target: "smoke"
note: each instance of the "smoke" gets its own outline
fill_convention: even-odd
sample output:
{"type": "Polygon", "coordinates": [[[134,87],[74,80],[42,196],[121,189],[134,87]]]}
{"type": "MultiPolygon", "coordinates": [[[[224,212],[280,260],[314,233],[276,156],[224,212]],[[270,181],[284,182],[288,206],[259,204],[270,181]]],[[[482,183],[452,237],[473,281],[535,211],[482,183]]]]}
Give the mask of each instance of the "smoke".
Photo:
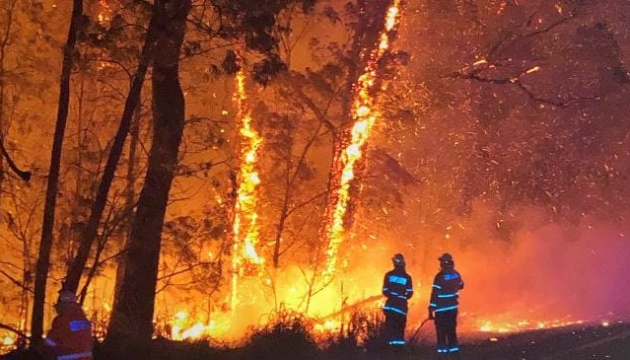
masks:
{"type": "MultiPolygon", "coordinates": [[[[583,218],[580,224],[572,227],[546,221],[538,209],[519,209],[513,217],[518,224],[509,241],[497,239],[496,231],[474,231],[481,238],[471,239],[471,234],[462,235],[471,241],[452,250],[459,270],[466,282],[466,287],[461,293],[461,323],[467,328],[474,330],[489,323],[507,326],[540,327],[576,321],[597,321],[618,319],[628,316],[630,309],[629,285],[630,269],[625,263],[630,256],[627,224],[613,224],[600,220],[583,218]]],[[[485,228],[478,225],[472,229],[485,228]]]]}

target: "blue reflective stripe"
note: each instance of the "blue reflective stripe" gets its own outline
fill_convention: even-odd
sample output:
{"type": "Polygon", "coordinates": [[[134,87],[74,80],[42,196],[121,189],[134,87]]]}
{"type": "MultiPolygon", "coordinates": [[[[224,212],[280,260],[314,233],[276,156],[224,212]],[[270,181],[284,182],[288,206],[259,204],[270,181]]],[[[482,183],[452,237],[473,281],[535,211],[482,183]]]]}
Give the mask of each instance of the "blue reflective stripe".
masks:
{"type": "Polygon", "coordinates": [[[404,295],[393,292],[392,291],[392,295],[396,296],[403,299],[406,299],[406,296],[404,295]]]}
{"type": "Polygon", "coordinates": [[[450,298],[460,295],[457,293],[451,293],[449,294],[444,294],[438,295],[438,298],[450,298]]]}
{"type": "Polygon", "coordinates": [[[388,280],[390,283],[394,283],[402,285],[406,285],[407,283],[407,278],[394,275],[390,275],[388,278],[388,280]]]}
{"type": "Polygon", "coordinates": [[[437,289],[442,289],[442,287],[440,285],[434,284],[432,286],[437,289]]]}
{"type": "Polygon", "coordinates": [[[396,292],[389,292],[389,294],[398,298],[402,299],[407,300],[407,297],[404,295],[399,294],[396,292]]]}
{"type": "Polygon", "coordinates": [[[459,351],[459,347],[452,347],[449,349],[449,353],[450,351],[451,353],[459,351]]]}
{"type": "Polygon", "coordinates": [[[454,279],[458,279],[459,277],[459,275],[455,273],[451,274],[444,274],[443,276],[446,281],[452,280],[454,279]]]}
{"type": "Polygon", "coordinates": [[[405,341],[403,340],[391,340],[390,342],[389,340],[389,345],[396,345],[398,346],[405,345],[405,341]]]}
{"type": "Polygon", "coordinates": [[[430,303],[430,307],[437,307],[437,304],[435,303],[430,303]]]}
{"type": "Polygon", "coordinates": [[[75,360],[79,359],[92,357],[92,353],[90,352],[84,352],[80,353],[76,353],[64,355],[57,356],[56,360],[75,360]]]}
{"type": "Polygon", "coordinates": [[[74,320],[69,323],[70,329],[73,332],[86,330],[90,330],[90,324],[88,321],[82,320],[74,320]]]}
{"type": "Polygon", "coordinates": [[[406,315],[406,311],[405,313],[403,310],[390,306],[387,305],[382,308],[385,310],[395,312],[404,315],[406,315]]]}
{"type": "Polygon", "coordinates": [[[438,312],[442,312],[456,309],[458,308],[458,305],[454,305],[456,306],[451,306],[443,308],[439,308],[434,311],[438,312]]]}

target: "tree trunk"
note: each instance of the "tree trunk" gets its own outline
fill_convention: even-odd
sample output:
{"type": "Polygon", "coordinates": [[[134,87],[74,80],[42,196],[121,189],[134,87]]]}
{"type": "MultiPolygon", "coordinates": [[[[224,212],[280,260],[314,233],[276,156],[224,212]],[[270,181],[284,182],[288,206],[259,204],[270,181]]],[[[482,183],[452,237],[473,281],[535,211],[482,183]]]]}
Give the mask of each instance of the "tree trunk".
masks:
{"type": "Polygon", "coordinates": [[[153,319],[162,229],[169,192],[177,163],[179,146],[182,138],[185,117],[184,98],[179,79],[179,55],[185,32],[186,19],[191,5],[190,0],[172,0],[166,7],[165,1],[156,1],[155,5],[162,31],[158,36],[152,81],[153,89],[153,107],[154,129],[153,138],[144,185],[140,194],[125,258],[125,268],[119,295],[115,302],[112,312],[107,339],[110,358],[146,358],[149,353],[149,345],[153,332],[153,319]]]}
{"type": "MultiPolygon", "coordinates": [[[[129,224],[125,232],[125,234],[122,248],[124,253],[126,251],[128,242],[131,235],[131,227],[133,216],[133,210],[135,206],[135,195],[136,171],[137,151],[139,139],[139,127],[141,119],[142,109],[142,101],[140,100],[136,109],[130,132],[131,137],[129,145],[129,159],[127,169],[127,187],[125,197],[125,210],[130,216],[129,224]]],[[[118,256],[116,260],[116,270],[114,290],[114,299],[118,298],[119,296],[125,265],[124,256],[118,256]]]]}
{"type": "Polygon", "coordinates": [[[144,80],[154,52],[158,30],[154,14],[151,20],[141,54],[137,72],[132,82],[125,104],[119,127],[115,136],[96,196],[89,219],[79,238],[79,249],[68,272],[64,285],[64,289],[76,292],[91,249],[97,234],[99,224],[106,205],[108,194],[115,175],[116,168],[122,154],[126,137],[129,131],[134,114],[134,110],[138,107],[144,80]]]}
{"type": "Polygon", "coordinates": [[[80,30],[83,13],[83,0],[74,0],[70,28],[64,50],[62,68],[60,79],[60,89],[57,116],[48,178],[41,237],[35,278],[33,312],[31,322],[31,329],[32,339],[37,342],[41,340],[43,333],[43,321],[46,284],[50,262],[50,253],[52,248],[54,220],[58,187],[58,182],[62,151],[69,106],[70,80],[77,35],[80,30]]]}

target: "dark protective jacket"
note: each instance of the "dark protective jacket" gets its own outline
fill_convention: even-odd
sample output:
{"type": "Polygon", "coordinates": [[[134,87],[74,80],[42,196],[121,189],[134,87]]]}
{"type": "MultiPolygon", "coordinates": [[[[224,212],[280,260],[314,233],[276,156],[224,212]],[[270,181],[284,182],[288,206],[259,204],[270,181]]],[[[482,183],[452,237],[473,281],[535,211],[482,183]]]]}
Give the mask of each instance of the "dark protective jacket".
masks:
{"type": "Polygon", "coordinates": [[[382,293],[388,298],[382,310],[395,312],[406,316],[408,309],[407,300],[411,298],[413,294],[413,286],[411,277],[408,275],[403,267],[397,267],[385,274],[382,293]]]}
{"type": "Polygon", "coordinates": [[[447,311],[457,309],[458,305],[459,290],[464,288],[464,283],[460,274],[453,269],[444,269],[435,276],[432,288],[430,307],[436,312],[447,311]]]}
{"type": "Polygon", "coordinates": [[[45,342],[49,347],[50,352],[54,354],[57,360],[88,360],[92,359],[92,348],[93,344],[91,323],[87,319],[82,310],[79,309],[62,315],[58,315],[53,321],[52,328],[46,337],[45,342]]]}

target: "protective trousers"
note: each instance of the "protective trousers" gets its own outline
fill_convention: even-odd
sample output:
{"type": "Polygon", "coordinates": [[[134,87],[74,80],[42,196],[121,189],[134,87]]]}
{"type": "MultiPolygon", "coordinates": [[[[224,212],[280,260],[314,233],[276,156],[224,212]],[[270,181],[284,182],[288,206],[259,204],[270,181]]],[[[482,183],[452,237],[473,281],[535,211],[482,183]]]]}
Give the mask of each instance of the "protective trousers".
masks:
{"type": "Polygon", "coordinates": [[[389,346],[405,346],[404,333],[406,325],[406,315],[401,314],[393,311],[384,310],[385,318],[385,335],[389,346]]]}
{"type": "Polygon", "coordinates": [[[459,349],[456,331],[458,310],[454,309],[435,313],[435,322],[437,338],[437,351],[439,355],[450,354],[458,354],[459,349]]]}

